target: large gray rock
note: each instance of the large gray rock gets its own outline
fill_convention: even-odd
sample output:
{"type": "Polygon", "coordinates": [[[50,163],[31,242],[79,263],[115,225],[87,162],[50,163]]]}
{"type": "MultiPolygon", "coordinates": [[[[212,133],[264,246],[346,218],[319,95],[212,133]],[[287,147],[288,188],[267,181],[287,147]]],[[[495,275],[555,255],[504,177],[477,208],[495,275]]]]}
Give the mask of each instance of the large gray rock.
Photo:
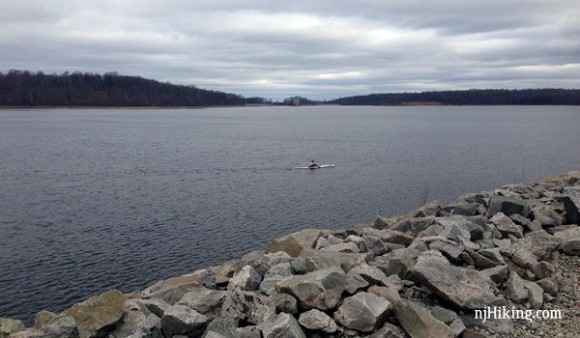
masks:
{"type": "Polygon", "coordinates": [[[366,253],[351,253],[322,251],[311,249],[304,249],[300,255],[305,260],[306,270],[311,271],[328,268],[336,267],[340,267],[343,271],[347,272],[353,267],[366,262],[370,256],[366,253]]]}
{"type": "Polygon", "coordinates": [[[392,324],[387,322],[379,329],[372,334],[367,337],[368,338],[406,338],[407,336],[401,328],[392,324]]]}
{"type": "Polygon", "coordinates": [[[216,318],[209,323],[204,334],[202,338],[211,338],[212,336],[217,337],[219,335],[226,338],[235,338],[235,332],[238,327],[239,319],[236,317],[231,316],[229,317],[224,317],[216,318]]]}
{"type": "Polygon", "coordinates": [[[356,243],[352,242],[345,242],[347,243],[333,244],[324,247],[319,250],[323,251],[340,252],[349,253],[358,253],[361,251],[360,250],[356,243]]]}
{"type": "Polygon", "coordinates": [[[355,267],[351,269],[348,273],[348,275],[359,275],[371,285],[385,285],[387,280],[387,276],[379,269],[377,267],[371,266],[365,263],[355,267]]]}
{"type": "Polygon", "coordinates": [[[211,319],[220,316],[222,306],[228,294],[226,291],[216,290],[212,290],[205,288],[199,288],[199,289],[186,293],[177,304],[184,305],[206,316],[211,319]]]}
{"type": "Polygon", "coordinates": [[[292,267],[290,263],[281,263],[273,266],[264,276],[259,288],[264,294],[271,295],[275,293],[275,284],[280,281],[291,276],[292,276],[292,267]]]}
{"type": "Polygon", "coordinates": [[[416,256],[421,253],[415,254],[414,249],[405,248],[407,249],[399,249],[389,253],[383,256],[375,257],[369,264],[377,267],[384,272],[386,276],[389,276],[395,274],[404,279],[414,266],[416,256]]]}
{"type": "Polygon", "coordinates": [[[139,324],[139,328],[132,334],[125,338],[164,338],[160,328],[161,324],[161,319],[155,315],[151,313],[144,321],[139,324]]]}
{"type": "Polygon", "coordinates": [[[264,338],[306,338],[305,334],[298,323],[294,317],[286,313],[282,313],[277,316],[275,315],[269,316],[264,322],[262,326],[262,332],[264,338]]]}
{"type": "Polygon", "coordinates": [[[43,327],[39,330],[31,333],[30,338],[79,338],[79,332],[75,320],[71,317],[60,317],[50,324],[43,327]]]}
{"type": "Polygon", "coordinates": [[[485,274],[475,270],[467,269],[451,265],[448,260],[441,255],[430,251],[420,255],[415,266],[411,272],[410,279],[422,284],[437,295],[461,309],[480,309],[487,305],[491,304],[495,299],[494,291],[496,287],[494,282],[485,274]]]}
{"type": "Polygon", "coordinates": [[[329,316],[327,314],[316,309],[312,309],[312,310],[302,313],[299,318],[298,322],[304,327],[310,330],[316,330],[323,331],[329,333],[335,332],[338,328],[335,321],[329,316]]]}
{"type": "Polygon", "coordinates": [[[271,298],[258,292],[250,292],[237,289],[228,294],[228,295],[222,306],[221,317],[236,316],[241,320],[243,320],[251,324],[257,324],[261,322],[265,315],[276,312],[276,307],[271,298]]]}
{"type": "Polygon", "coordinates": [[[129,300],[125,302],[125,308],[124,313],[121,320],[117,324],[113,332],[112,331],[109,335],[110,338],[123,338],[128,336],[139,330],[142,324],[146,320],[148,316],[152,314],[150,310],[143,304],[136,300],[129,300]]]}
{"type": "Polygon", "coordinates": [[[559,250],[566,254],[580,256],[580,227],[576,226],[576,227],[561,231],[555,233],[554,236],[562,240],[559,246],[559,250]]]}
{"type": "Polygon", "coordinates": [[[506,284],[506,288],[507,296],[511,299],[517,303],[522,303],[528,299],[528,290],[524,286],[524,281],[520,278],[518,274],[514,272],[512,272],[506,284]]]}
{"type": "Polygon", "coordinates": [[[166,310],[170,307],[170,305],[161,300],[157,299],[138,299],[137,302],[147,307],[147,309],[158,317],[161,318],[166,310]]]}
{"type": "Polygon", "coordinates": [[[235,338],[262,338],[260,331],[260,329],[256,326],[246,326],[244,327],[238,327],[236,330],[235,334],[235,338]]]}
{"type": "Polygon", "coordinates": [[[530,304],[533,308],[538,309],[540,308],[543,302],[543,289],[537,284],[531,281],[524,280],[523,283],[524,288],[528,291],[528,299],[530,304]]]}
{"type": "Polygon", "coordinates": [[[169,308],[161,319],[161,326],[164,336],[171,337],[175,335],[200,336],[204,331],[208,323],[209,318],[190,308],[184,305],[176,304],[169,308]]]}
{"type": "Polygon", "coordinates": [[[292,257],[298,257],[304,248],[314,248],[315,245],[319,237],[323,236],[323,231],[316,229],[307,229],[276,239],[269,243],[265,250],[268,253],[274,253],[282,250],[292,257]]]}
{"type": "Polygon", "coordinates": [[[6,338],[12,333],[21,332],[19,331],[24,331],[26,328],[22,322],[23,321],[7,318],[0,318],[0,338],[6,338]]]}
{"type": "Polygon", "coordinates": [[[64,317],[69,316],[74,318],[78,328],[79,334],[81,338],[97,337],[104,336],[115,327],[115,325],[122,317],[125,310],[124,306],[125,302],[125,297],[119,290],[112,290],[103,294],[90,298],[84,302],[73,305],[70,309],[63,312],[59,317],[64,317]]]}
{"type": "Polygon", "coordinates": [[[516,252],[520,249],[524,249],[529,251],[535,255],[539,260],[544,260],[548,259],[551,255],[558,247],[562,241],[560,238],[550,235],[544,230],[538,230],[540,231],[529,232],[523,239],[519,239],[512,247],[512,251],[516,252]]]}
{"type": "Polygon", "coordinates": [[[388,313],[391,308],[391,303],[385,299],[369,293],[363,292],[359,292],[353,296],[346,298],[343,303],[334,314],[334,319],[345,327],[362,332],[371,332],[381,326],[384,322],[388,313]]]}
{"type": "Polygon", "coordinates": [[[560,200],[564,205],[565,210],[567,219],[569,224],[573,224],[580,225],[580,193],[572,193],[568,195],[561,197],[560,200]]]}
{"type": "Polygon", "coordinates": [[[394,305],[395,313],[397,320],[403,329],[413,338],[455,338],[455,335],[452,329],[436,318],[426,309],[417,303],[411,301],[403,300],[401,302],[394,305]]]}
{"type": "Polygon", "coordinates": [[[505,215],[509,216],[513,214],[519,214],[525,217],[527,217],[530,212],[530,208],[527,202],[519,199],[508,197],[495,195],[490,198],[490,204],[488,210],[488,215],[492,216],[500,212],[504,213],[505,215]]]}
{"type": "Polygon", "coordinates": [[[281,293],[284,292],[295,296],[302,306],[307,309],[316,308],[322,310],[328,310],[334,308],[340,300],[342,294],[346,287],[345,283],[346,275],[342,269],[335,267],[310,272],[304,275],[293,276],[281,281],[276,284],[276,290],[281,293]]]}
{"type": "Polygon", "coordinates": [[[508,235],[512,235],[518,238],[523,238],[523,227],[515,223],[508,217],[504,213],[500,212],[494,215],[490,220],[497,228],[504,237],[507,237],[508,235]]]}
{"type": "Polygon", "coordinates": [[[260,284],[262,277],[251,265],[246,265],[237,273],[230,279],[227,289],[231,291],[237,288],[239,288],[245,291],[252,291],[257,290],[260,284]]]}
{"type": "Polygon", "coordinates": [[[400,244],[406,246],[412,243],[414,237],[408,234],[399,231],[386,229],[387,230],[380,230],[372,228],[365,228],[363,231],[363,239],[365,235],[370,236],[374,236],[378,238],[384,242],[400,244]]]}

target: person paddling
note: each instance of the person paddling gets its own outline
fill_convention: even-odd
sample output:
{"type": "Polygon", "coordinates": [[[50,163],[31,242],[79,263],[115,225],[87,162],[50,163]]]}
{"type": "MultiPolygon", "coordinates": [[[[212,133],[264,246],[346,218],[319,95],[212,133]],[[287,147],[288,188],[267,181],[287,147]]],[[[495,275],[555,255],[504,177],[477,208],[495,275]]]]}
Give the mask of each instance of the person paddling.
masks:
{"type": "Polygon", "coordinates": [[[320,168],[320,166],[313,161],[315,160],[310,160],[308,167],[313,169],[316,168],[320,168]]]}

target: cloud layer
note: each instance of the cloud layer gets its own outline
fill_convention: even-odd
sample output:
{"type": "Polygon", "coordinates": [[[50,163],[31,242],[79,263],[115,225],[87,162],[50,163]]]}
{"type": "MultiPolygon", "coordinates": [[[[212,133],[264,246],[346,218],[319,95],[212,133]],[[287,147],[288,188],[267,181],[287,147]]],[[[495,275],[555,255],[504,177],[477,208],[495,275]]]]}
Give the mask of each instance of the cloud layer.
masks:
{"type": "Polygon", "coordinates": [[[448,0],[428,1],[345,1],[335,0],[282,2],[261,0],[214,0],[210,2],[183,0],[149,1],[73,0],[15,1],[1,0],[0,8],[0,72],[15,69],[61,73],[65,71],[112,72],[232,92],[248,96],[260,96],[277,99],[298,95],[319,99],[330,99],[349,95],[390,92],[482,88],[580,88],[580,3],[576,0],[490,0],[482,2],[448,0]]]}

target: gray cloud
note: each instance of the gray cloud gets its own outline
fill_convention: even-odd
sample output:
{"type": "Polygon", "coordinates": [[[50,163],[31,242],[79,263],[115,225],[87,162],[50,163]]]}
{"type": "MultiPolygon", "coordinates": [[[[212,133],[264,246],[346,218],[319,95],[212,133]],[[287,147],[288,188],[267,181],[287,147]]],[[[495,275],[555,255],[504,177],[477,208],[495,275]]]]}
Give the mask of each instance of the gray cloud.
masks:
{"type": "Polygon", "coordinates": [[[533,88],[546,87],[579,88],[580,56],[580,5],[577,1],[509,0],[492,0],[481,2],[450,0],[428,1],[294,1],[286,3],[262,0],[166,1],[29,0],[0,2],[0,71],[19,69],[59,73],[65,71],[116,72],[252,96],[256,95],[278,99],[294,95],[303,95],[318,99],[368,93],[477,88],[533,88]]]}

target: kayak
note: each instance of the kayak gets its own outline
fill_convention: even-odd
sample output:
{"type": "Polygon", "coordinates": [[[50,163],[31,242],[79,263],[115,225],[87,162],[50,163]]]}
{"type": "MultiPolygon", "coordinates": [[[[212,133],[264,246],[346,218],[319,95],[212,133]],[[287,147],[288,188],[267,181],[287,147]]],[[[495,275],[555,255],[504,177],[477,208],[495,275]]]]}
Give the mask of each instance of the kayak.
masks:
{"type": "Polygon", "coordinates": [[[292,169],[318,169],[334,167],[336,165],[332,164],[323,164],[325,165],[320,165],[317,167],[311,167],[307,166],[295,167],[292,169]]]}

